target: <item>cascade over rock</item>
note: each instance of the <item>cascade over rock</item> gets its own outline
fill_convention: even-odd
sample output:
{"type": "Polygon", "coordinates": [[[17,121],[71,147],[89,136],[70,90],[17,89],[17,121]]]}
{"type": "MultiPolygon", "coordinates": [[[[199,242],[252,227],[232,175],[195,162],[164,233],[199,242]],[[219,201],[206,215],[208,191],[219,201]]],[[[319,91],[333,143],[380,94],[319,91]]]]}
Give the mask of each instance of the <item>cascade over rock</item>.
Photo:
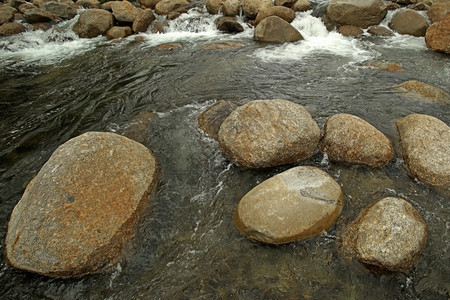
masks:
{"type": "Polygon", "coordinates": [[[261,242],[275,244],[285,243],[299,240],[316,235],[328,229],[334,222],[342,210],[344,198],[340,185],[327,173],[315,167],[307,166],[301,166],[290,169],[272,177],[258,185],[246,194],[238,203],[233,218],[235,226],[247,237],[261,242]]]}
{"type": "Polygon", "coordinates": [[[317,148],[321,133],[317,124],[303,106],[284,100],[277,99],[273,100],[256,100],[236,108],[225,120],[219,128],[218,139],[221,150],[239,166],[246,168],[263,168],[287,164],[306,159],[313,155],[317,148]]]}
{"type": "Polygon", "coordinates": [[[431,116],[420,114],[412,114],[395,121],[399,133],[404,161],[410,172],[411,176],[423,182],[433,185],[446,187],[450,187],[450,127],[439,119],[431,116]]]}
{"type": "Polygon", "coordinates": [[[156,162],[152,153],[143,145],[122,136],[112,133],[88,132],[66,142],[55,151],[36,176],[28,185],[21,199],[14,209],[10,218],[6,240],[6,260],[13,267],[50,276],[68,276],[81,275],[99,271],[119,262],[127,243],[134,234],[136,222],[156,182],[156,162]]]}
{"type": "Polygon", "coordinates": [[[390,140],[382,133],[366,121],[356,116],[348,114],[335,114],[326,121],[324,128],[324,136],[320,147],[322,152],[326,153],[332,161],[346,162],[354,164],[363,164],[372,167],[380,167],[389,163],[392,159],[394,155],[394,151],[390,140]]]}
{"type": "Polygon", "coordinates": [[[427,239],[427,228],[426,223],[414,207],[410,203],[400,198],[388,197],[379,200],[378,202],[362,211],[356,220],[341,232],[342,247],[345,253],[350,256],[354,256],[370,268],[376,270],[383,269],[391,271],[408,271],[417,264],[427,239]]]}

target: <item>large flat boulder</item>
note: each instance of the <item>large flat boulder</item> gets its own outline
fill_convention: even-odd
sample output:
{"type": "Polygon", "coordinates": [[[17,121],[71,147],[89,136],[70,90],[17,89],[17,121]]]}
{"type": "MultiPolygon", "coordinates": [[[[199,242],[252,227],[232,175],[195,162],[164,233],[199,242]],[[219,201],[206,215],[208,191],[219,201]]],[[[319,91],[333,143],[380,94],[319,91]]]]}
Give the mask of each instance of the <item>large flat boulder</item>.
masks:
{"type": "Polygon", "coordinates": [[[344,253],[354,256],[371,269],[375,271],[381,271],[381,270],[406,272],[416,265],[419,259],[426,242],[427,236],[427,228],[426,223],[414,207],[409,203],[401,198],[387,197],[380,200],[373,205],[363,210],[356,220],[352,223],[340,234],[344,253]]]}
{"type": "Polygon", "coordinates": [[[350,25],[357,26],[361,28],[367,28],[372,25],[378,25],[384,18],[387,12],[387,4],[382,0],[331,0],[327,5],[325,15],[330,23],[338,27],[342,25],[350,25]]]}
{"type": "Polygon", "coordinates": [[[112,133],[88,132],[66,142],[55,151],[36,176],[28,185],[21,199],[13,210],[9,223],[6,239],[6,259],[9,264],[16,268],[49,276],[68,276],[81,275],[99,271],[118,263],[124,248],[134,233],[136,223],[155,184],[157,167],[154,156],[146,147],[125,137],[112,133]]]}
{"type": "Polygon", "coordinates": [[[439,119],[431,116],[420,114],[412,114],[395,121],[399,133],[404,161],[413,177],[423,182],[433,185],[446,187],[450,187],[450,127],[439,119]]]}
{"type": "Polygon", "coordinates": [[[380,167],[387,164],[393,159],[394,151],[390,140],[381,132],[369,123],[362,119],[356,116],[348,114],[335,114],[326,121],[324,128],[324,136],[321,142],[321,151],[327,154],[332,161],[345,162],[353,164],[361,164],[373,167],[380,167]]]}
{"type": "Polygon", "coordinates": [[[327,173],[315,167],[307,166],[300,166],[288,170],[266,180],[251,190],[241,199],[236,208],[233,218],[235,226],[247,237],[265,243],[278,244],[301,240],[318,234],[328,229],[335,221],[342,209],[344,198],[340,185],[327,173]]]}
{"type": "Polygon", "coordinates": [[[319,127],[305,108],[298,104],[284,100],[276,99],[274,100],[256,100],[236,108],[225,120],[219,128],[218,139],[221,150],[239,166],[246,168],[262,168],[288,164],[307,159],[314,154],[317,148],[321,134],[319,127]]]}

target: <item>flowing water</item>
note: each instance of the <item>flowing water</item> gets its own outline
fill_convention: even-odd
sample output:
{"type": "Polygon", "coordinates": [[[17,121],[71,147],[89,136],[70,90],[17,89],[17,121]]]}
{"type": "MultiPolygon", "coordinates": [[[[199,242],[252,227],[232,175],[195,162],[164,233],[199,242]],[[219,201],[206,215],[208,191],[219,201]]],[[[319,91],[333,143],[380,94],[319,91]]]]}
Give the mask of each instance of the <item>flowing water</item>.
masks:
{"type": "Polygon", "coordinates": [[[412,100],[393,93],[392,86],[407,80],[420,80],[444,89],[450,87],[450,57],[427,50],[423,38],[400,36],[381,38],[365,35],[357,39],[346,38],[334,32],[328,33],[321,21],[310,12],[298,14],[293,24],[306,39],[296,43],[271,45],[253,42],[251,28],[237,35],[223,34],[214,29],[213,18],[201,10],[194,10],[172,22],[166,34],[140,33],[144,40],[137,43],[132,36],[119,44],[112,44],[101,37],[89,40],[78,39],[70,30],[75,20],[60,24],[50,32],[32,32],[0,40],[0,120],[0,296],[6,299],[447,299],[450,291],[449,226],[449,190],[431,188],[408,177],[400,154],[394,120],[412,113],[425,113],[450,123],[449,105],[412,100]],[[49,278],[12,269],[5,264],[4,243],[9,217],[28,183],[58,146],[69,139],[87,131],[108,131],[123,133],[141,120],[145,126],[134,129],[141,138],[142,143],[153,151],[161,168],[160,181],[156,195],[142,218],[131,252],[112,272],[67,279],[49,278]],[[231,98],[264,99],[285,99],[304,105],[321,127],[328,117],[336,113],[350,113],[362,117],[383,132],[393,141],[397,156],[390,164],[379,169],[331,163],[319,153],[298,165],[314,165],[328,172],[339,182],[345,194],[345,207],[336,224],[325,233],[299,242],[275,246],[260,244],[242,237],[232,225],[232,213],[241,197],[260,182],[292,166],[260,171],[240,170],[222,156],[215,141],[207,137],[198,127],[196,118],[206,108],[219,100],[231,98]],[[360,263],[341,259],[337,246],[337,233],[366,206],[384,196],[397,196],[408,200],[427,221],[428,239],[422,258],[416,268],[406,274],[372,274],[360,263]],[[245,47],[227,51],[205,51],[201,46],[218,41],[244,42],[245,47]],[[394,73],[365,67],[367,61],[389,61],[401,65],[406,71],[394,73]],[[154,46],[167,42],[180,42],[184,48],[169,51],[158,51],[154,46]]]}

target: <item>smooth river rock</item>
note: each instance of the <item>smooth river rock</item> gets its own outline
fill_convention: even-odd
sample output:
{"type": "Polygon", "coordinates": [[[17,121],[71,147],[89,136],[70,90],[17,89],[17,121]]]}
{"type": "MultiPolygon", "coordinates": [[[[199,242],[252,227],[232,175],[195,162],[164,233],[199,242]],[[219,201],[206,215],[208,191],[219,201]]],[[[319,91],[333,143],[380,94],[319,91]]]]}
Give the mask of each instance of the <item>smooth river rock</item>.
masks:
{"type": "Polygon", "coordinates": [[[404,161],[413,177],[421,181],[432,185],[441,186],[448,188],[450,187],[450,127],[439,119],[431,116],[420,114],[412,114],[395,121],[399,133],[404,161]]]}
{"type": "Polygon", "coordinates": [[[218,139],[221,150],[239,166],[245,168],[263,168],[287,164],[307,159],[314,154],[317,148],[321,134],[319,127],[304,107],[289,101],[278,99],[274,100],[256,100],[236,108],[225,120],[219,128],[218,139]]]}
{"type": "Polygon", "coordinates": [[[393,87],[394,91],[403,96],[413,99],[421,101],[432,102],[446,104],[450,103],[450,95],[445,91],[432,85],[420,81],[414,80],[410,80],[402,83],[393,87]]]}
{"type": "Polygon", "coordinates": [[[246,16],[251,19],[255,19],[258,13],[262,10],[274,6],[274,4],[272,0],[242,0],[242,10],[245,15],[246,16]]]}
{"type": "Polygon", "coordinates": [[[16,268],[49,276],[68,276],[81,275],[100,271],[118,263],[129,240],[133,236],[137,220],[155,185],[157,165],[153,154],[143,145],[122,136],[112,133],[88,132],[66,142],[55,151],[36,176],[28,185],[21,199],[15,207],[10,218],[6,240],[6,259],[9,264],[16,268]]]}
{"type": "Polygon", "coordinates": [[[140,15],[140,10],[131,3],[132,2],[126,1],[112,1],[111,7],[113,15],[118,22],[129,23],[133,23],[138,15],[140,15]]]}
{"type": "Polygon", "coordinates": [[[114,20],[113,16],[109,11],[101,9],[89,9],[81,12],[78,20],[73,27],[73,31],[81,38],[92,38],[100,35],[104,35],[114,24],[114,20]]]}
{"type": "Polygon", "coordinates": [[[392,18],[388,25],[393,30],[401,34],[405,34],[412,35],[417,37],[421,37],[425,36],[426,31],[429,26],[428,22],[424,16],[417,12],[413,10],[408,9],[403,11],[397,12],[392,18]]]}
{"type": "Polygon", "coordinates": [[[320,147],[322,152],[326,153],[332,161],[345,162],[353,164],[360,164],[367,165],[371,167],[380,167],[387,164],[393,159],[394,153],[393,147],[390,140],[381,132],[369,123],[362,119],[356,116],[348,114],[335,114],[326,121],[324,128],[324,136],[320,147]]]}
{"type": "Polygon", "coordinates": [[[276,244],[292,242],[316,235],[330,228],[342,210],[343,204],[343,193],[339,184],[327,173],[315,167],[309,166],[301,166],[290,169],[272,177],[258,185],[246,194],[237,205],[233,218],[235,226],[247,237],[265,243],[276,244]]]}
{"type": "Polygon", "coordinates": [[[303,38],[299,31],[286,21],[281,18],[277,16],[270,16],[261,20],[254,30],[254,39],[258,41],[269,42],[293,42],[298,41],[303,39],[303,38]]]}
{"type": "Polygon", "coordinates": [[[255,26],[257,26],[261,20],[270,16],[276,16],[281,18],[287,22],[290,23],[295,19],[295,12],[291,9],[287,7],[281,6],[274,6],[262,10],[259,12],[255,20],[255,26]]]}
{"type": "Polygon", "coordinates": [[[427,47],[433,50],[445,53],[450,54],[450,12],[444,16],[441,20],[434,23],[428,28],[425,35],[425,39],[427,47]]]}
{"type": "Polygon", "coordinates": [[[337,26],[346,25],[351,25],[363,28],[367,28],[372,25],[378,25],[384,18],[387,12],[387,4],[382,0],[331,0],[327,5],[325,14],[328,21],[337,26]]]}
{"type": "Polygon", "coordinates": [[[414,207],[410,203],[400,198],[389,197],[378,200],[378,202],[362,211],[358,218],[346,228],[343,231],[340,235],[343,249],[349,255],[354,256],[371,269],[377,271],[383,270],[394,271],[408,271],[417,264],[421,253],[426,243],[427,235],[427,228],[426,223],[414,207]]]}

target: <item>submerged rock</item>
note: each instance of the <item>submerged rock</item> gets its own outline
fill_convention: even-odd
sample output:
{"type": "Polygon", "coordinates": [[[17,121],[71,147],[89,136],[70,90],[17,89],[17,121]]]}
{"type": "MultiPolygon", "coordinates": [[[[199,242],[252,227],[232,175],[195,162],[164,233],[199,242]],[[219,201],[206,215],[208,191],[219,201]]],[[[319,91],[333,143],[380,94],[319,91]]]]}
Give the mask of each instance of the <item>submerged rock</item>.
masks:
{"type": "Polygon", "coordinates": [[[380,167],[387,164],[393,159],[394,151],[390,140],[382,133],[366,121],[356,116],[348,114],[335,114],[326,121],[324,128],[324,136],[320,147],[322,152],[326,153],[332,161],[344,162],[367,165],[371,167],[380,167]]]}
{"type": "Polygon", "coordinates": [[[220,100],[208,108],[198,116],[198,123],[200,128],[211,137],[216,140],[218,140],[218,136],[219,130],[221,125],[230,114],[233,111],[238,107],[245,104],[246,100],[220,100]]]}
{"type": "Polygon", "coordinates": [[[6,239],[6,258],[8,263],[16,268],[49,276],[68,276],[81,275],[99,271],[118,263],[124,248],[134,233],[136,222],[156,182],[156,162],[152,153],[144,146],[127,138],[111,133],[88,132],[66,142],[58,148],[27,187],[21,199],[12,212],[6,239]]]}
{"type": "Polygon", "coordinates": [[[290,24],[284,20],[279,17],[275,16],[270,16],[263,19],[256,27],[254,31],[254,39],[258,41],[269,42],[293,42],[298,41],[303,39],[303,38],[299,31],[290,24]]]}
{"type": "Polygon", "coordinates": [[[306,159],[313,155],[317,148],[321,134],[319,127],[304,107],[289,101],[278,99],[274,100],[256,100],[236,108],[225,120],[219,128],[218,139],[221,150],[240,167],[249,168],[262,168],[288,164],[306,159]]]}
{"type": "Polygon", "coordinates": [[[327,4],[326,11],[326,17],[332,24],[337,26],[346,25],[351,25],[363,28],[367,28],[372,25],[378,25],[384,18],[387,12],[387,4],[382,0],[332,0],[327,4]]]}
{"type": "Polygon", "coordinates": [[[377,69],[393,72],[401,72],[405,70],[399,65],[395,63],[385,62],[376,61],[372,61],[372,62],[367,63],[367,66],[377,69]]]}
{"type": "Polygon", "coordinates": [[[437,22],[433,24],[428,28],[426,32],[425,39],[427,47],[433,50],[450,54],[450,13],[447,13],[447,15],[437,22]]]}
{"type": "Polygon", "coordinates": [[[395,14],[392,19],[388,24],[391,29],[401,34],[406,34],[421,37],[425,36],[426,31],[429,26],[428,22],[424,16],[417,12],[413,10],[408,9],[408,10],[401,11],[395,14]]]}
{"type": "Polygon", "coordinates": [[[358,218],[341,233],[342,247],[345,253],[349,255],[354,256],[371,269],[378,271],[382,269],[390,271],[408,271],[417,264],[427,239],[427,227],[425,222],[414,207],[410,203],[400,198],[388,197],[380,200],[376,203],[362,211],[358,218]]]}
{"type": "Polygon", "coordinates": [[[431,116],[420,114],[412,114],[395,121],[399,133],[404,160],[412,176],[423,182],[433,185],[446,187],[450,187],[450,127],[439,119],[431,116]]]}
{"type": "Polygon", "coordinates": [[[288,170],[266,180],[251,190],[241,199],[236,208],[233,218],[235,226],[247,237],[261,242],[275,244],[286,243],[299,240],[316,235],[328,229],[335,221],[343,208],[343,193],[339,184],[327,173],[315,167],[307,166],[300,166],[288,170]]]}
{"type": "Polygon", "coordinates": [[[78,20],[73,27],[73,31],[81,38],[92,38],[100,35],[104,35],[114,24],[114,19],[112,14],[108,11],[101,9],[87,9],[89,10],[82,11],[78,20]]]}
{"type": "Polygon", "coordinates": [[[202,49],[205,50],[231,50],[241,48],[245,46],[245,44],[237,42],[229,42],[223,41],[225,42],[216,42],[212,43],[202,46],[202,49]]]}
{"type": "Polygon", "coordinates": [[[275,6],[272,0],[242,0],[242,8],[243,12],[247,17],[251,19],[255,19],[260,11],[267,8],[275,6]]]}
{"type": "Polygon", "coordinates": [[[173,50],[182,48],[184,46],[180,43],[166,43],[158,45],[155,47],[157,50],[164,51],[173,51],[173,50]]]}
{"type": "Polygon", "coordinates": [[[434,102],[439,103],[450,103],[450,98],[449,94],[445,91],[441,89],[425,83],[418,81],[414,80],[410,80],[402,83],[393,87],[394,91],[409,98],[424,101],[434,102]]]}

